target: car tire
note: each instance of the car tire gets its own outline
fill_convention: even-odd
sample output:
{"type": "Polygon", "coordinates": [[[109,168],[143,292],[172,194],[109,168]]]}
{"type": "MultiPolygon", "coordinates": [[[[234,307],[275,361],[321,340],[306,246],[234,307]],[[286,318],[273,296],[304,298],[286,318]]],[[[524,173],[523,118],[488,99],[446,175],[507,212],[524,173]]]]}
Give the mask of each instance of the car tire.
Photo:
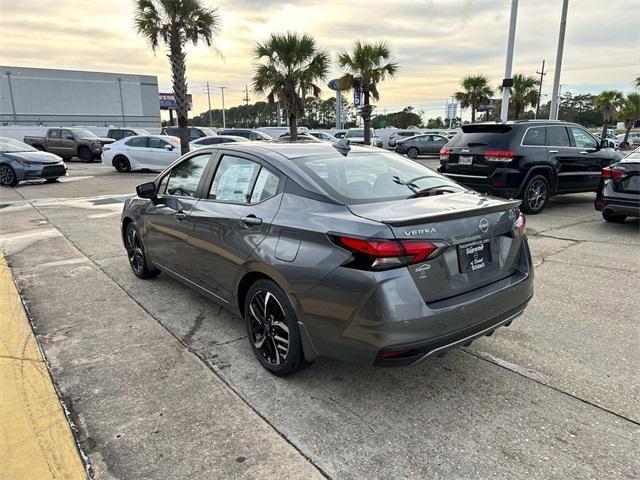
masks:
{"type": "Polygon", "coordinates": [[[624,223],[626,219],[627,215],[617,215],[605,210],[605,211],[602,212],[602,216],[605,221],[612,223],[624,223]]]}
{"type": "Polygon", "coordinates": [[[550,197],[550,185],[548,179],[542,175],[533,175],[528,179],[523,191],[521,209],[524,213],[532,215],[540,213],[545,207],[550,197]]]}
{"type": "Polygon", "coordinates": [[[161,271],[149,264],[146,255],[142,238],[137,228],[133,223],[129,223],[125,231],[125,247],[130,266],[134,274],[140,278],[145,279],[151,278],[157,276],[161,271]]]}
{"type": "Polygon", "coordinates": [[[49,178],[45,179],[45,183],[53,183],[58,182],[58,177],[53,177],[55,178],[49,178]]]}
{"type": "Polygon", "coordinates": [[[17,185],[18,181],[16,173],[10,165],[2,164],[4,165],[0,165],[0,186],[12,187],[17,185]]]}
{"type": "Polygon", "coordinates": [[[262,279],[255,282],[250,288],[245,298],[244,313],[249,342],[259,363],[268,371],[277,376],[287,376],[292,375],[306,368],[309,364],[305,359],[296,315],[284,291],[272,281],[267,279],[262,279]]]}
{"type": "Polygon", "coordinates": [[[130,172],[131,168],[130,162],[129,161],[126,157],[122,156],[117,156],[113,161],[113,165],[116,170],[121,173],[125,173],[130,172]]]}
{"type": "Polygon", "coordinates": [[[417,158],[419,153],[418,149],[414,147],[410,147],[407,151],[407,156],[412,159],[416,159],[417,158]]]}
{"type": "Polygon", "coordinates": [[[94,160],[94,156],[92,152],[87,148],[83,147],[78,150],[78,156],[83,163],[88,163],[93,161],[94,160]]]}

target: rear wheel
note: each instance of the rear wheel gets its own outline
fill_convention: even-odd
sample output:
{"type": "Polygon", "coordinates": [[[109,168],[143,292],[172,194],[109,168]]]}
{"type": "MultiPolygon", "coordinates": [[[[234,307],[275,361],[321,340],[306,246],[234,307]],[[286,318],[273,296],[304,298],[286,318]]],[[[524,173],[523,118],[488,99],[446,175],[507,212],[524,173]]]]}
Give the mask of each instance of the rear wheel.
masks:
{"type": "Polygon", "coordinates": [[[419,152],[417,148],[413,147],[412,147],[407,150],[407,156],[412,159],[416,159],[418,156],[419,152]]]}
{"type": "Polygon", "coordinates": [[[58,182],[58,177],[53,177],[55,178],[49,178],[45,179],[46,184],[47,183],[51,183],[58,182]]]}
{"type": "Polygon", "coordinates": [[[521,208],[524,213],[531,214],[538,214],[545,208],[550,196],[550,187],[548,179],[542,175],[533,175],[527,182],[523,191],[521,208]]]}
{"type": "Polygon", "coordinates": [[[87,148],[85,147],[81,147],[78,152],[78,156],[82,162],[86,163],[91,162],[94,160],[94,156],[91,151],[87,148]]]}
{"type": "Polygon", "coordinates": [[[116,170],[121,173],[125,173],[130,171],[131,169],[130,163],[128,159],[126,157],[122,156],[117,156],[113,161],[113,165],[116,170]]]}
{"type": "Polygon", "coordinates": [[[0,165],[0,185],[5,186],[11,187],[15,186],[18,182],[17,177],[14,171],[11,166],[7,165],[0,165]]]}
{"type": "Polygon", "coordinates": [[[250,288],[245,300],[244,313],[250,343],[256,357],[263,367],[271,373],[278,376],[286,376],[294,374],[309,365],[304,358],[301,339],[296,315],[283,290],[271,280],[264,279],[256,281],[250,288]]]}
{"type": "Polygon", "coordinates": [[[602,212],[602,216],[605,221],[612,223],[623,223],[626,219],[626,215],[617,215],[611,212],[611,211],[606,210],[602,212]]]}
{"type": "Polygon", "coordinates": [[[135,275],[141,278],[145,279],[154,277],[161,272],[157,269],[149,265],[146,258],[144,247],[141,236],[133,223],[131,223],[126,227],[125,240],[125,246],[130,266],[135,275]]]}

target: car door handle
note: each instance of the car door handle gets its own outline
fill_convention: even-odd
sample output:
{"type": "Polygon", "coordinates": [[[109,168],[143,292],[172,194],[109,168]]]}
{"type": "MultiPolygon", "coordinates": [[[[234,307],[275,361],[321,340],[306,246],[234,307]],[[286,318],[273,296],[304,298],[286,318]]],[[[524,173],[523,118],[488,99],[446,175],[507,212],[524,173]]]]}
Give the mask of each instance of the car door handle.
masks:
{"type": "Polygon", "coordinates": [[[262,218],[259,218],[252,214],[250,214],[240,219],[245,225],[250,226],[261,225],[263,222],[262,218]]]}
{"type": "Polygon", "coordinates": [[[175,218],[179,221],[181,221],[187,218],[187,214],[183,211],[180,210],[175,213],[175,218]]]}
{"type": "Polygon", "coordinates": [[[586,151],[581,151],[580,154],[588,154],[588,152],[586,151]]]}
{"type": "Polygon", "coordinates": [[[553,154],[558,153],[558,150],[549,150],[548,154],[549,153],[553,154]]]}

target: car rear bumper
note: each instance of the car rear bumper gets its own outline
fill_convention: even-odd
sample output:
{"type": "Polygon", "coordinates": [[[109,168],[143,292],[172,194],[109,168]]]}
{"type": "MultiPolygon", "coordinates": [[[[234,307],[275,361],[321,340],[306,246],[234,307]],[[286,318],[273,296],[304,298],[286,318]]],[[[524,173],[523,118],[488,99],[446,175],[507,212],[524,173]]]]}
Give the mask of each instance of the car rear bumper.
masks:
{"type": "Polygon", "coordinates": [[[412,365],[440,352],[466,343],[509,323],[523,311],[533,295],[533,269],[529,250],[525,240],[522,244],[518,269],[507,277],[473,290],[441,300],[425,303],[414,280],[407,269],[399,269],[382,272],[364,272],[343,268],[337,269],[313,289],[293,294],[295,307],[306,337],[306,344],[312,345],[312,352],[304,351],[310,361],[316,356],[325,356],[364,365],[390,366],[412,365]],[[409,350],[401,358],[383,358],[383,352],[409,350]]]}
{"type": "Polygon", "coordinates": [[[594,203],[595,209],[599,211],[608,211],[615,215],[640,216],[640,195],[637,201],[609,198],[610,197],[597,198],[594,203]]]}
{"type": "Polygon", "coordinates": [[[445,176],[465,186],[481,193],[484,193],[505,198],[516,198],[519,194],[519,174],[517,179],[509,177],[507,173],[502,173],[498,172],[491,176],[485,176],[444,172],[440,172],[445,176]]]}

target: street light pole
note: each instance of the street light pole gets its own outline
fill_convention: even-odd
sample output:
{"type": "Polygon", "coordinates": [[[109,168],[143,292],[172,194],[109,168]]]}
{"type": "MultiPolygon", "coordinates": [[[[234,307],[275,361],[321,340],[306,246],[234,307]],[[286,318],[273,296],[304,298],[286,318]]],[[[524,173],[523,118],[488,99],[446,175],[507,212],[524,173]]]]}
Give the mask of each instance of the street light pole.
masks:
{"type": "Polygon", "coordinates": [[[208,101],[208,110],[209,126],[212,126],[213,124],[210,95],[210,85],[208,80],[206,84],[206,89],[208,101]]]}
{"type": "Polygon", "coordinates": [[[568,0],[563,0],[559,35],[556,59],[555,60],[555,64],[554,79],[549,117],[550,120],[557,120],[558,112],[558,103],[560,79],[564,42],[566,26],[566,21],[568,6],[568,0]]]}
{"type": "Polygon", "coordinates": [[[541,100],[543,79],[546,74],[544,70],[545,70],[545,60],[543,60],[542,64],[542,68],[540,72],[536,71],[536,73],[540,75],[539,88],[537,101],[535,115],[535,119],[539,118],[538,117],[540,104],[541,100]]]}
{"type": "Polygon", "coordinates": [[[228,87],[219,86],[218,88],[222,89],[221,90],[222,113],[223,127],[224,128],[226,129],[226,120],[225,113],[224,94],[224,89],[228,87]]]}
{"type": "Polygon", "coordinates": [[[513,84],[513,79],[511,78],[512,72],[513,55],[515,39],[515,34],[518,4],[518,0],[512,0],[511,7],[511,11],[509,27],[507,50],[505,68],[505,72],[503,82],[501,113],[500,117],[502,121],[508,121],[508,113],[510,89],[513,84]]]}

